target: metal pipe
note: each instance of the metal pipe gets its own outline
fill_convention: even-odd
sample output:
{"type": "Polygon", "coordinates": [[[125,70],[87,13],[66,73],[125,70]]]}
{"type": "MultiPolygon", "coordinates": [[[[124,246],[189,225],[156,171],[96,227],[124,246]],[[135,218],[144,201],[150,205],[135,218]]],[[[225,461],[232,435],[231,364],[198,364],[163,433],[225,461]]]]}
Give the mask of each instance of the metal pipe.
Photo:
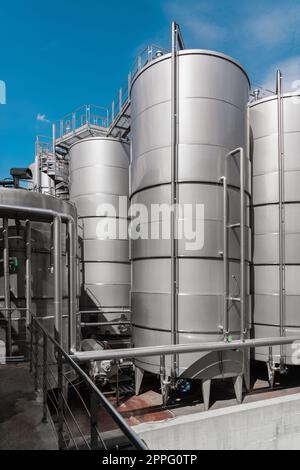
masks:
{"type": "Polygon", "coordinates": [[[244,163],[244,148],[239,148],[240,156],[240,225],[240,262],[240,293],[241,327],[241,340],[244,341],[247,333],[245,326],[245,186],[244,163]]]}
{"type": "Polygon", "coordinates": [[[35,148],[36,152],[36,169],[37,183],[36,181],[37,187],[37,192],[41,192],[41,171],[42,171],[41,167],[40,148],[39,137],[37,137],[36,140],[35,148]]]}
{"type": "Polygon", "coordinates": [[[31,252],[32,248],[31,237],[31,222],[27,219],[25,230],[26,241],[25,239],[26,247],[26,267],[25,265],[26,273],[26,325],[27,327],[31,325],[31,302],[32,298],[31,285],[31,277],[32,273],[31,266],[31,252]]]}
{"type": "MultiPolygon", "coordinates": [[[[56,126],[54,122],[52,125],[52,149],[54,162],[54,166],[55,180],[56,182],[56,126]]],[[[56,197],[56,183],[54,187],[54,193],[56,197]]]]}
{"type": "Polygon", "coordinates": [[[77,243],[77,225],[72,221],[68,221],[69,247],[69,309],[69,350],[77,350],[77,315],[76,317],[77,309],[77,256],[76,258],[77,250],[76,251],[77,243]]]}
{"type": "MultiPolygon", "coordinates": [[[[284,152],[283,129],[283,109],[282,86],[282,74],[278,69],[277,74],[277,101],[278,129],[278,176],[279,198],[279,277],[279,298],[280,306],[279,304],[280,316],[279,320],[280,322],[280,336],[285,336],[285,217],[284,194],[284,152]]],[[[281,356],[280,361],[283,366],[285,360],[284,347],[281,345],[280,356],[281,356]]]]}
{"type": "Polygon", "coordinates": [[[228,218],[227,195],[227,177],[225,176],[220,179],[223,183],[223,277],[224,281],[223,306],[223,329],[224,341],[228,341],[229,329],[228,304],[228,298],[229,294],[228,289],[228,226],[228,218]]]}
{"type": "Polygon", "coordinates": [[[129,321],[113,321],[109,322],[90,322],[92,323],[84,322],[80,323],[80,326],[83,327],[89,327],[94,326],[92,327],[101,326],[116,326],[121,325],[119,326],[126,325],[131,325],[131,322],[129,321]]]}
{"type": "Polygon", "coordinates": [[[54,217],[53,234],[53,253],[54,275],[54,314],[55,336],[56,340],[61,344],[63,322],[62,324],[62,269],[61,246],[61,217],[54,217]]]}
{"type": "Polygon", "coordinates": [[[0,204],[0,213],[4,215],[6,214],[9,216],[14,217],[25,220],[30,216],[30,220],[36,220],[51,221],[56,217],[60,217],[62,221],[67,221],[72,220],[75,224],[75,220],[72,215],[58,212],[51,209],[38,208],[21,206],[14,205],[0,204]]]}
{"type": "Polygon", "coordinates": [[[243,341],[239,340],[230,342],[218,342],[196,343],[161,346],[147,347],[103,350],[101,351],[94,351],[76,352],[72,357],[75,361],[81,362],[124,359],[127,358],[150,357],[166,355],[181,354],[207,352],[216,351],[239,350],[243,350],[260,347],[291,344],[295,342],[300,342],[300,337],[283,337],[278,338],[268,338],[251,340],[247,339],[243,341]]]}
{"type": "MultiPolygon", "coordinates": [[[[178,325],[178,299],[177,292],[178,288],[177,281],[177,241],[176,237],[177,233],[177,215],[176,211],[177,199],[177,177],[178,155],[178,150],[177,115],[178,111],[177,106],[177,97],[178,93],[177,86],[177,26],[174,21],[172,24],[172,44],[171,67],[171,202],[172,206],[171,217],[171,344],[175,345],[178,341],[177,335],[178,325]]],[[[177,373],[177,357],[174,355],[172,359],[171,372],[172,377],[176,379],[177,373]]]]}
{"type": "Polygon", "coordinates": [[[109,306],[106,310],[102,308],[97,310],[87,310],[79,311],[75,314],[77,315],[86,314],[118,314],[131,313],[131,310],[129,309],[110,310],[109,311],[109,306]]]}
{"type": "Polygon", "coordinates": [[[6,337],[7,345],[7,356],[12,356],[12,333],[11,310],[10,285],[9,259],[9,249],[8,226],[8,218],[4,216],[3,221],[3,236],[4,240],[3,253],[3,264],[4,284],[4,288],[5,308],[7,312],[7,339],[6,337]]]}

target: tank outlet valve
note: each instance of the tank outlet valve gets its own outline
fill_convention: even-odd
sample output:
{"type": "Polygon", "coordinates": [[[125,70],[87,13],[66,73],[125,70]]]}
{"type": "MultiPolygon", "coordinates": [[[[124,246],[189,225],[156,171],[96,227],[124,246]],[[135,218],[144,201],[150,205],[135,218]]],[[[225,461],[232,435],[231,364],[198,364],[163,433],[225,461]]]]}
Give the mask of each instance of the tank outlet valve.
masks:
{"type": "Polygon", "coordinates": [[[176,389],[181,392],[186,393],[187,393],[191,391],[191,383],[185,380],[181,379],[179,379],[176,384],[176,389]]]}

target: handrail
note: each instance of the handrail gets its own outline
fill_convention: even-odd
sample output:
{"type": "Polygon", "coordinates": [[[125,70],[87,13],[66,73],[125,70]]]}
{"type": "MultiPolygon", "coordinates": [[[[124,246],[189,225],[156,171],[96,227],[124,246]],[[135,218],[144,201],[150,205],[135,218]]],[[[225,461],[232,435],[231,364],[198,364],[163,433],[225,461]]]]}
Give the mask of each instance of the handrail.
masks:
{"type": "Polygon", "coordinates": [[[109,111],[108,119],[109,135],[114,124],[118,119],[122,113],[123,109],[129,104],[130,98],[130,89],[132,81],[139,71],[150,62],[156,58],[158,53],[164,54],[170,52],[166,49],[160,47],[156,45],[149,45],[138,55],[131,66],[126,80],[125,80],[112,101],[109,111]]]}
{"type": "Polygon", "coordinates": [[[102,393],[91,379],[60,345],[49,333],[38,320],[33,317],[32,320],[38,327],[41,331],[52,343],[55,347],[58,354],[60,354],[64,358],[65,362],[69,364],[88,385],[92,391],[96,396],[103,407],[109,414],[114,421],[123,432],[128,439],[135,448],[139,450],[147,450],[147,446],[145,444],[140,438],[130,427],[125,420],[109,401],[102,393]]]}
{"type": "Polygon", "coordinates": [[[73,352],[72,358],[76,361],[81,362],[107,360],[116,360],[130,358],[163,356],[177,354],[183,354],[203,352],[252,349],[254,348],[267,346],[286,345],[296,343],[300,343],[300,337],[282,337],[278,338],[247,339],[243,341],[239,340],[228,342],[221,341],[217,342],[192,343],[186,344],[168,345],[144,347],[120,349],[116,349],[97,351],[73,352]]]}

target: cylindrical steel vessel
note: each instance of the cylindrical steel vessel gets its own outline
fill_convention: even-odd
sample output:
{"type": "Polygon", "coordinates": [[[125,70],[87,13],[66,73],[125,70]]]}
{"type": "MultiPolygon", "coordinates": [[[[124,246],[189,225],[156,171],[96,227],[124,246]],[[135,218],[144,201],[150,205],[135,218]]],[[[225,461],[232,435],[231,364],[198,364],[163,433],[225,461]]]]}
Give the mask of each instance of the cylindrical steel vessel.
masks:
{"type": "MultiPolygon", "coordinates": [[[[40,174],[41,181],[40,182],[40,192],[44,194],[53,195],[54,197],[55,193],[55,185],[54,180],[51,179],[46,173],[42,172],[40,174]]],[[[37,162],[33,162],[29,167],[32,173],[32,181],[30,181],[28,185],[31,190],[36,191],[39,183],[38,178],[37,162]]]]}
{"type": "MultiPolygon", "coordinates": [[[[187,236],[179,239],[176,257],[177,320],[176,343],[182,343],[223,340],[224,267],[223,254],[223,206],[224,188],[219,179],[227,173],[227,184],[228,224],[238,224],[228,229],[228,296],[239,298],[240,271],[240,162],[237,156],[225,158],[227,154],[238,147],[243,147],[245,162],[245,203],[243,210],[246,215],[250,187],[249,180],[250,176],[248,155],[247,106],[249,91],[249,80],[243,68],[231,58],[215,52],[200,50],[184,50],[177,54],[177,128],[178,138],[176,149],[178,155],[177,200],[181,208],[185,204],[190,204],[195,209],[196,204],[202,205],[203,211],[197,217],[201,218],[204,239],[203,246],[188,247],[187,236]]],[[[133,81],[131,90],[132,140],[131,165],[131,204],[144,204],[148,210],[149,218],[141,216],[141,226],[146,224],[148,228],[170,226],[170,217],[166,214],[159,216],[150,214],[151,204],[172,204],[172,110],[172,56],[168,54],[153,61],[140,71],[133,81]]],[[[134,346],[167,345],[173,342],[172,280],[171,239],[150,239],[132,240],[132,305],[134,346]]],[[[193,354],[180,356],[176,375],[192,378],[208,378],[231,375],[240,370],[241,360],[239,355],[193,354]]],[[[228,301],[229,335],[236,338],[240,336],[240,302],[235,299],[228,301]]],[[[135,362],[141,369],[156,373],[160,371],[159,358],[145,358],[135,362]]],[[[245,247],[247,300],[249,296],[248,281],[248,266],[250,258],[247,242],[245,247]]],[[[196,214],[189,215],[185,213],[177,219],[193,219],[194,225],[196,214]]],[[[249,240],[249,222],[247,214],[245,224],[246,239],[249,240]]],[[[170,374],[170,356],[165,363],[170,374]]]]}
{"type": "MultiPolygon", "coordinates": [[[[42,324],[54,335],[54,285],[53,259],[52,222],[39,220],[32,212],[31,233],[31,314],[39,318],[42,324]]],[[[30,213],[22,217],[10,210],[8,224],[9,270],[9,277],[10,299],[12,309],[12,343],[13,353],[27,355],[28,351],[26,333],[26,234],[25,219],[30,220],[30,213]]],[[[71,215],[76,222],[76,210],[72,205],[56,198],[27,190],[15,189],[0,189],[0,205],[13,207],[14,206],[34,209],[48,209],[63,215],[71,215]]],[[[61,252],[62,256],[62,313],[63,319],[62,346],[67,350],[69,346],[68,333],[69,318],[68,291],[68,262],[66,254],[66,226],[62,224],[61,252]]],[[[3,267],[2,265],[0,279],[0,291],[1,295],[0,308],[4,308],[5,303],[4,298],[5,287],[3,267]]],[[[0,207],[0,249],[3,254],[4,239],[1,209],[0,207]]]]}
{"type": "MultiPolygon", "coordinates": [[[[300,299],[300,288],[298,280],[300,275],[300,162],[298,151],[300,144],[300,96],[287,94],[280,96],[273,96],[250,103],[250,120],[252,140],[253,177],[253,299],[254,338],[281,336],[300,336],[300,319],[299,315],[300,299]],[[280,191],[280,172],[282,176],[282,191],[280,191]],[[280,238],[282,242],[282,252],[280,248],[280,238]]],[[[280,347],[274,347],[271,360],[276,363],[293,364],[291,347],[287,346],[280,351],[280,347]]],[[[256,349],[255,356],[257,360],[269,362],[270,356],[268,348],[256,349]]]]}
{"type": "MultiPolygon", "coordinates": [[[[129,144],[115,138],[97,137],[92,137],[73,144],[70,150],[70,199],[77,207],[82,234],[82,280],[81,311],[99,311],[100,315],[95,316],[93,322],[115,322],[120,324],[99,327],[98,331],[104,334],[128,335],[130,330],[126,322],[130,321],[129,304],[130,276],[129,245],[127,234],[127,212],[126,208],[129,189],[129,144]],[[103,224],[115,224],[117,231],[105,240],[99,231],[103,224]],[[124,234],[124,239],[121,238],[120,233],[124,234]]],[[[93,327],[94,333],[98,329],[93,327]]]]}

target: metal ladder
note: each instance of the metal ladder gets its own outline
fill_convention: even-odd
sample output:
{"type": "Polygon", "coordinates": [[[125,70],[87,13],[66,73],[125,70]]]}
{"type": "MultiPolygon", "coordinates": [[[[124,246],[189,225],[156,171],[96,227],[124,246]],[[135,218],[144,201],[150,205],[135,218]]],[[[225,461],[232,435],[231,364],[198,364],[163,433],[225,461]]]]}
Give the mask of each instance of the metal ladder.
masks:
{"type": "Polygon", "coordinates": [[[240,303],[240,337],[241,341],[245,341],[247,333],[245,314],[245,230],[245,189],[244,170],[245,166],[244,157],[244,149],[240,147],[228,153],[225,158],[225,175],[220,178],[220,181],[223,185],[223,272],[224,282],[223,305],[223,333],[225,342],[230,342],[230,336],[229,313],[228,305],[229,301],[240,303]],[[229,159],[234,157],[239,154],[240,164],[240,223],[228,224],[228,203],[227,199],[228,187],[228,182],[227,169],[229,159]],[[228,244],[228,231],[240,227],[240,292],[239,297],[235,297],[229,294],[229,282],[228,275],[229,267],[228,244]]]}

